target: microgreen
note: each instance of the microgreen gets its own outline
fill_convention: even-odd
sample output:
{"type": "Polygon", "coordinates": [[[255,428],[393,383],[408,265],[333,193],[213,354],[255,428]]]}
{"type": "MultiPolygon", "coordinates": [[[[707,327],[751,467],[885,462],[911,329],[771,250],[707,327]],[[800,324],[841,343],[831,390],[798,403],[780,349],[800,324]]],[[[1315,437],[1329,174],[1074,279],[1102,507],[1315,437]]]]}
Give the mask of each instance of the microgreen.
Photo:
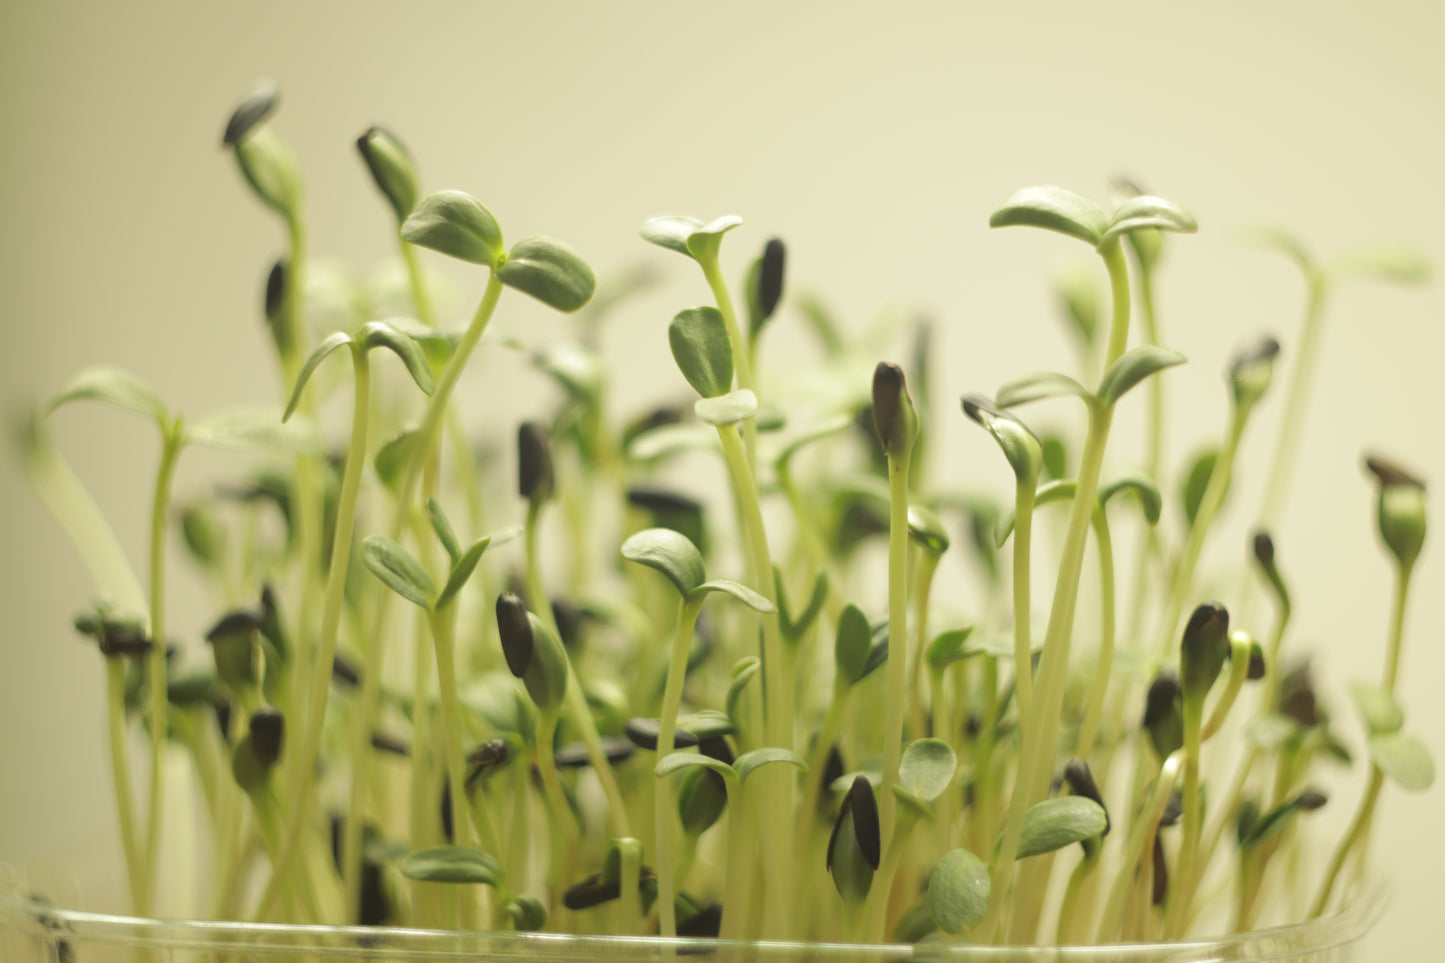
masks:
{"type": "Polygon", "coordinates": [[[1326,291],[1349,279],[1419,284],[1429,269],[1410,251],[1378,246],[1325,263],[1289,234],[1266,235],[1309,279],[1304,343],[1261,336],[1223,365],[1226,391],[1189,402],[1221,411],[1224,433],[1184,464],[1167,466],[1161,384],[1184,358],[1159,340],[1164,235],[1193,233],[1195,219],[1176,204],[1126,184],[1112,209],[1057,186],[1023,189],[992,213],[990,225],[1036,227],[1084,242],[1102,261],[1055,282],[1078,368],[1000,377],[995,396],[963,395],[960,411],[937,403],[941,327],[887,318],[908,363],[879,362],[883,335],[859,337],[797,282],[783,241],[746,238],[741,218],[653,217],[642,239],[700,268],[712,301],[673,311],[664,334],[677,369],[658,373],[646,413],[617,415],[604,325],[641,283],[607,284],[569,244],[537,235],[510,245],[488,207],[462,191],[424,192],[417,160],[391,131],[373,125],[354,141],[407,274],[403,317],[373,317],[361,283],[310,263],[300,165],[274,126],[280,98],[267,84],[234,109],[223,137],[253,195],[284,225],[289,247],[268,273],[263,302],[284,398],[187,419],[141,377],[105,365],[81,370],[24,429],[26,467],[95,575],[97,602],[75,622],[103,659],[118,824],[135,911],[151,911],[169,819],[163,760],[184,752],[196,763],[213,840],[213,905],[256,920],[865,942],[903,937],[987,944],[1172,940],[1192,935],[1223,892],[1239,929],[1284,914],[1285,866],[1318,846],[1319,767],[1349,761],[1352,742],[1369,779],[1310,906],[1322,914],[1364,861],[1386,783],[1417,793],[1434,782],[1434,763],[1399,690],[1406,603],[1428,530],[1425,482],[1387,458],[1369,456],[1374,525],[1395,578],[1381,678],[1349,685],[1358,720],[1335,711],[1294,660],[1287,554],[1259,527],[1247,563],[1274,603],[1264,619],[1224,587],[1207,603],[1199,586],[1228,586],[1211,553],[1249,454],[1242,437],[1282,363],[1296,363],[1261,525],[1278,514],[1326,291]],[[84,400],[141,417],[161,435],[147,568],[139,574],[45,430],[84,400]],[[166,552],[172,519],[216,602],[202,671],[192,664],[197,641],[168,637],[166,552]],[[555,402],[502,421],[456,395],[478,350],[520,361],[555,402]],[[485,292],[462,331],[439,328],[420,248],[487,269],[485,292]],[[986,431],[1009,467],[1002,493],[936,470],[967,418],[986,431]],[[172,494],[180,453],[192,446],[245,450],[265,458],[216,492],[172,494]],[[483,339],[509,288],[568,316],[554,332],[512,327],[483,339]],[[1019,407],[1063,398],[1086,418],[1083,435],[1027,427],[1019,407]],[[1142,460],[1110,445],[1116,409],[1145,406],[1142,460]],[[344,347],[352,365],[350,423],[320,400],[343,374],[324,362],[344,347]],[[767,355],[797,320],[816,333],[822,360],[767,355]],[[129,763],[135,728],[149,735],[149,797],[139,807],[129,763]],[[743,269],[739,324],[723,242],[755,253],[743,269]],[[1117,572],[1113,545],[1122,532],[1138,539],[1133,573],[1117,572]],[[341,806],[331,868],[323,804],[341,806]],[[385,376],[372,372],[376,347],[397,357],[385,376]],[[823,386],[800,398],[805,365],[823,386]]]}

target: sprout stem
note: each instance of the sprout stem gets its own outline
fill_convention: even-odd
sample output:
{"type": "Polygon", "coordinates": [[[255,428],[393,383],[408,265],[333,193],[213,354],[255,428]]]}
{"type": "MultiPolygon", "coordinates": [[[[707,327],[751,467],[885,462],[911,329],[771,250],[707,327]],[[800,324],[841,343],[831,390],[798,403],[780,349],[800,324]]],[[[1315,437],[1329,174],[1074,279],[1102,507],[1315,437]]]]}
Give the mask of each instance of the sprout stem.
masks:
{"type": "Polygon", "coordinates": [[[1312,270],[1308,278],[1308,292],[1298,351],[1298,358],[1291,373],[1284,416],[1281,420],[1266,488],[1258,519],[1261,527],[1274,527],[1278,520],[1303,433],[1303,424],[1314,374],[1317,368],[1325,301],[1328,288],[1325,276],[1312,270]]]}
{"type": "Polygon", "coordinates": [[[904,704],[907,696],[908,626],[908,527],[907,518],[910,453],[906,448],[900,452],[890,452],[887,457],[890,497],[888,571],[889,619],[885,714],[884,718],[880,824],[882,838],[893,841],[896,824],[897,800],[889,787],[898,783],[903,739],[904,704]]]}
{"type": "Polygon", "coordinates": [[[1232,478],[1232,467],[1252,405],[1244,404],[1233,406],[1229,425],[1189,532],[1189,536],[1175,572],[1165,616],[1160,625],[1158,659],[1165,660],[1177,636],[1180,621],[1192,590],[1195,570],[1207,533],[1229,489],[1232,478]]]}
{"type": "MultiPolygon", "coordinates": [[[[1310,912],[1310,919],[1319,917],[1324,912],[1340,873],[1352,849],[1359,845],[1362,852],[1361,860],[1363,864],[1374,813],[1384,777],[1383,771],[1377,766],[1372,766],[1371,778],[1359,809],[1347,833],[1334,852],[1317,897],[1310,912]]],[[[1389,694],[1394,695],[1409,585],[1413,565],[1397,565],[1396,583],[1391,613],[1389,646],[1383,684],[1389,694]]]]}
{"type": "Polygon", "coordinates": [[[1036,495],[1036,478],[1020,479],[1015,488],[1015,522],[1012,572],[1015,670],[1015,695],[1020,719],[1031,718],[1033,700],[1032,632],[1031,623],[1031,541],[1032,519],[1036,495]]]}
{"type": "MultiPolygon", "coordinates": [[[[992,941],[1001,920],[1028,807],[1046,796],[1052,774],[1068,664],[1073,621],[1087,531],[1096,503],[1099,475],[1112,421],[1113,407],[1090,404],[1088,430],[1058,572],[1033,707],[1023,734],[1023,747],[1008,819],[991,871],[991,893],[988,910],[978,929],[981,941],[992,941]]],[[[1110,275],[1113,311],[1105,370],[1123,353],[1127,340],[1130,311],[1127,265],[1116,238],[1099,249],[1110,275]]]]}
{"type": "Polygon", "coordinates": [[[123,850],[133,906],[137,915],[142,914],[140,895],[144,892],[142,854],[136,832],[136,817],[132,796],[129,759],[125,729],[124,691],[125,687],[125,663],[121,657],[107,657],[106,662],[108,720],[112,771],[123,850]]]}
{"type": "Polygon", "coordinates": [[[151,731],[151,777],[145,855],[141,877],[142,893],[134,900],[139,915],[149,915],[152,902],[158,862],[164,810],[166,741],[169,727],[168,717],[165,598],[166,541],[170,494],[177,460],[184,443],[184,424],[178,418],[163,430],[161,459],[157,474],[151,520],[150,543],[150,627],[153,644],[148,656],[148,677],[151,731]]]}
{"type": "MultiPolygon", "coordinates": [[[[686,599],[679,604],[659,722],[656,757],[662,760],[673,751],[677,719],[694,628],[701,606],[701,598],[695,601],[686,599]]],[[[654,793],[656,843],[655,847],[660,935],[665,938],[677,937],[672,856],[675,814],[675,794],[671,777],[657,779],[654,793]]]]}

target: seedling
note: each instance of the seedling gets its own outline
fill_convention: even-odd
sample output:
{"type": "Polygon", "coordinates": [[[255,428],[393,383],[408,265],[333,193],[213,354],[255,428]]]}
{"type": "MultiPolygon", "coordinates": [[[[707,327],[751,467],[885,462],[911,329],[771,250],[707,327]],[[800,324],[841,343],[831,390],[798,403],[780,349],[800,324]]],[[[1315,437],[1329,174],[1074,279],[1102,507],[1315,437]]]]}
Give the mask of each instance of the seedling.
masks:
{"type": "MultiPolygon", "coordinates": [[[[740,217],[648,219],[642,238],[699,266],[711,303],[676,310],[664,334],[678,371],[654,373],[656,404],[615,420],[603,322],[638,283],[602,289],[581,253],[547,236],[508,243],[492,210],[464,190],[423,191],[419,164],[391,130],[371,126],[355,142],[406,271],[411,317],[359,318],[320,331],[300,164],[275,130],[280,97],[264,86],[235,109],[223,137],[250,189],[286,230],[288,253],[268,273],[263,307],[287,395],[272,409],[186,420],[136,377],[109,367],[84,370],[25,426],[25,460],[37,489],[79,546],[100,600],[75,621],[103,658],[116,811],[134,911],[153,907],[166,814],[163,758],[179,750],[194,760],[213,837],[208,885],[213,915],[253,920],[748,939],[1070,944],[1183,939],[1227,914],[1239,930],[1287,919],[1285,871],[1325,847],[1330,854],[1311,913],[1330,912],[1364,860],[1385,782],[1423,792],[1435,773],[1398,692],[1408,587],[1426,542],[1426,486],[1412,472],[1372,455],[1375,526],[1396,578],[1381,679],[1350,684],[1369,780],[1344,837],[1323,848],[1309,814],[1327,802],[1315,786],[1318,766],[1347,759],[1343,722],[1294,662],[1288,535],[1257,531],[1242,582],[1268,590],[1269,611],[1257,615],[1241,592],[1206,601],[1199,586],[1219,586],[1217,540],[1250,423],[1294,341],[1262,336],[1227,367],[1228,393],[1191,402],[1220,407],[1224,437],[1176,473],[1163,417],[1163,383],[1185,359],[1161,342],[1163,235],[1197,228],[1181,206],[1126,185],[1115,210],[1058,187],[1027,188],[993,212],[991,225],[1040,227],[1086,243],[1103,262],[1069,278],[1060,295],[1080,351],[1078,371],[1025,374],[951,408],[930,390],[931,326],[906,331],[905,366],[878,360],[900,347],[898,322],[862,338],[784,275],[790,252],[777,237],[759,244],[735,302],[722,240],[747,235],[740,217]],[[153,421],[162,437],[143,578],[47,435],[47,418],[79,400],[99,401],[153,421]],[[484,455],[474,452],[455,393],[479,351],[524,362],[559,403],[504,424],[483,403],[484,455]],[[217,598],[208,642],[167,637],[171,518],[217,598]],[[969,419],[986,430],[1008,462],[1013,490],[986,494],[935,470],[969,419]],[[191,444],[243,449],[262,459],[215,493],[171,498],[180,454],[191,444]],[[435,253],[488,271],[480,304],[456,332],[422,266],[435,253]],[[1030,430],[1017,409],[1058,400],[1085,408],[1083,439],[1030,430]],[[581,318],[537,333],[509,326],[504,288],[581,318]],[[818,361],[769,357],[762,335],[802,317],[821,344],[818,361]],[[1128,465],[1109,446],[1117,408],[1145,404],[1143,465],[1128,465]],[[344,347],[353,363],[349,425],[320,400],[339,374],[323,361],[344,347]],[[129,736],[148,735],[149,796],[139,814],[129,736]],[[1117,573],[1113,544],[1133,535],[1138,567],[1117,573]],[[818,369],[806,405],[797,399],[804,366],[818,369]],[[374,347],[403,362],[372,369],[374,347]],[[1140,283],[1139,311],[1131,308],[1130,263],[1140,283]]],[[[1325,290],[1352,274],[1415,282],[1426,272],[1411,255],[1369,255],[1320,269],[1298,241],[1272,235],[1310,278],[1310,305],[1262,520],[1275,519],[1307,388],[1325,290]]]]}

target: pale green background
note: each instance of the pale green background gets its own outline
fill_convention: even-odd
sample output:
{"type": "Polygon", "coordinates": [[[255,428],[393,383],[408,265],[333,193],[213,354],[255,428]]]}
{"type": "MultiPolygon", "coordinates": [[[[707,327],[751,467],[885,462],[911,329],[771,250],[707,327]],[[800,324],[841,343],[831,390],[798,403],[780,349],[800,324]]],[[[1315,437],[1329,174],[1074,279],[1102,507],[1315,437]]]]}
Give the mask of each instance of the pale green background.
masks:
{"type": "MultiPolygon", "coordinates": [[[[107,360],[135,370],[187,413],[274,394],[258,312],[259,283],[282,238],[244,190],[217,141],[228,108],[258,77],[275,77],[287,97],[275,125],[303,158],[315,250],[369,267],[389,256],[385,213],[365,181],[350,142],[372,121],[392,125],[416,153],[428,188],[459,187],[484,198],[513,237],[548,232],[570,240],[604,271],[644,260],[673,270],[666,292],[618,322],[611,353],[643,370],[618,377],[624,404],[652,397],[641,387],[674,378],[662,331],[671,312],[705,297],[694,277],[636,240],[636,225],[654,212],[741,213],[748,222],[727,241],[732,275],[772,232],[789,240],[793,283],[817,288],[859,322],[887,306],[920,307],[941,322],[937,363],[946,398],[1073,359],[1039,281],[1084,248],[1062,237],[987,230],[986,215],[1018,186],[1054,182],[1102,198],[1111,175],[1128,171],[1198,215],[1201,233],[1175,243],[1160,295],[1168,342],[1193,360],[1171,376],[1178,455],[1223,426],[1221,369],[1238,345],[1267,330],[1291,345],[1303,289],[1284,260],[1240,246],[1233,231],[1263,221],[1291,227],[1327,256],[1368,240],[1406,241],[1445,268],[1441,37],[1445,24],[1436,3],[1184,4],[433,4],[253,3],[9,4],[0,16],[0,303],[0,381],[7,410],[56,390],[76,367],[107,360]]],[[[1355,284],[1335,300],[1302,456],[1307,469],[1277,539],[1297,591],[1298,640],[1315,641],[1330,677],[1377,676],[1389,575],[1372,538],[1370,487],[1358,465],[1365,446],[1394,454],[1432,480],[1445,483],[1443,285],[1413,291],[1355,284]]],[[[65,626],[89,594],[84,571],[5,456],[2,485],[5,637],[0,643],[0,862],[114,854],[99,661],[65,626]]],[[[1444,843],[1439,795],[1387,795],[1374,853],[1396,888],[1393,909],[1369,940],[1367,957],[1434,958],[1444,843]]],[[[72,410],[59,419],[59,437],[139,561],[155,442],[149,430],[112,412],[72,410]]],[[[1402,687],[1413,727],[1441,753],[1445,728],[1442,562],[1433,544],[1420,566],[1402,687]]],[[[951,476],[1003,490],[1006,470],[984,436],[958,416],[945,422],[951,476]]],[[[1279,399],[1251,433],[1236,507],[1255,504],[1279,399]]],[[[555,320],[509,298],[496,329],[541,340],[555,320]]],[[[212,613],[177,596],[172,621],[188,646],[212,613]]],[[[480,292],[481,276],[431,262],[455,280],[459,311],[480,292]]],[[[1136,452],[1137,414],[1121,415],[1116,465],[1136,452]]],[[[1342,821],[1358,800],[1358,783],[1342,784],[1324,817],[1342,821]]],[[[181,492],[199,488],[204,458],[180,473],[181,492]]],[[[495,397],[509,366],[490,365],[485,397],[495,397]]],[[[1241,540],[1247,513],[1235,511],[1231,529],[1241,540]]],[[[523,397],[539,397],[535,379],[521,379],[523,397]]]]}

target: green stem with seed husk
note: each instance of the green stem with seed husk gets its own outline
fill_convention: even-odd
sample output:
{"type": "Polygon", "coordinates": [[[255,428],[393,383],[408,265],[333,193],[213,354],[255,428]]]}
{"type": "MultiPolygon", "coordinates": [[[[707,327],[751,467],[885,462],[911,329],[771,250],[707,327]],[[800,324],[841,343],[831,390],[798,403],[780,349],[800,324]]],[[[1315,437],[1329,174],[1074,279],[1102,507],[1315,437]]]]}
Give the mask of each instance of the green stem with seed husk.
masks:
{"type": "MultiPolygon", "coordinates": [[[[1066,532],[1046,634],[1032,710],[1023,737],[1023,746],[1008,820],[991,871],[991,893],[987,914],[978,929],[980,942],[991,942],[998,931],[1028,808],[1046,796],[1052,775],[1068,665],[1074,614],[1086,538],[1095,505],[1103,456],[1112,422],[1113,408],[1090,400],[1088,430],[1066,532]]],[[[1113,317],[1104,367],[1105,371],[1123,354],[1128,335],[1130,308],[1127,265],[1116,238],[1099,248],[1109,273],[1113,303],[1113,317]]]]}
{"type": "MultiPolygon", "coordinates": [[[[1374,813],[1385,776],[1379,766],[1372,766],[1371,778],[1354,820],[1333,854],[1318,894],[1310,912],[1310,919],[1318,918],[1324,912],[1341,871],[1352,850],[1359,846],[1361,866],[1365,863],[1374,813]]],[[[1386,692],[1393,696],[1396,686],[1403,629],[1413,564],[1397,565],[1395,589],[1391,609],[1389,645],[1382,685],[1386,692]]]]}
{"type": "MultiPolygon", "coordinates": [[[[563,707],[581,735],[591,765],[601,785],[608,803],[610,827],[614,838],[620,839],[632,837],[627,810],[611,764],[606,755],[580,680],[565,649],[563,655],[567,670],[567,683],[563,698],[563,707]]],[[[542,499],[529,500],[524,532],[526,589],[535,613],[560,642],[561,636],[541,577],[540,554],[537,544],[542,499]]]]}

